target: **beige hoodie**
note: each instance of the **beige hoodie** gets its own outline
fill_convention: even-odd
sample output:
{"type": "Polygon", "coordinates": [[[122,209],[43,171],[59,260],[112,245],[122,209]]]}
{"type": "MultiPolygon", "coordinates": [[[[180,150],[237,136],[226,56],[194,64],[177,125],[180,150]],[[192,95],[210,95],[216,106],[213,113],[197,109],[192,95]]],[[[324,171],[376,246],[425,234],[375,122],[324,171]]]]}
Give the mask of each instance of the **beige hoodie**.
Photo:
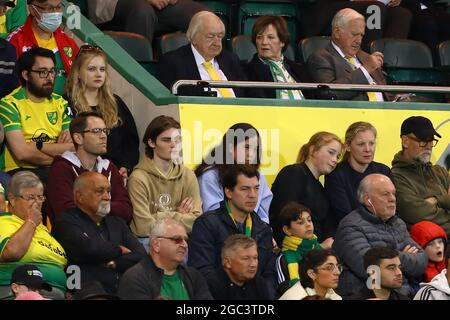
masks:
{"type": "Polygon", "coordinates": [[[167,177],[160,172],[155,165],[152,159],[144,157],[135,168],[128,181],[128,191],[133,207],[133,218],[130,225],[132,232],[139,237],[145,237],[149,235],[150,227],[155,220],[162,217],[171,217],[183,223],[190,234],[194,220],[202,213],[202,205],[197,178],[194,173],[183,165],[174,165],[167,177]],[[188,197],[192,197],[194,202],[194,208],[193,212],[187,213],[181,213],[176,211],[182,200],[188,197]]]}

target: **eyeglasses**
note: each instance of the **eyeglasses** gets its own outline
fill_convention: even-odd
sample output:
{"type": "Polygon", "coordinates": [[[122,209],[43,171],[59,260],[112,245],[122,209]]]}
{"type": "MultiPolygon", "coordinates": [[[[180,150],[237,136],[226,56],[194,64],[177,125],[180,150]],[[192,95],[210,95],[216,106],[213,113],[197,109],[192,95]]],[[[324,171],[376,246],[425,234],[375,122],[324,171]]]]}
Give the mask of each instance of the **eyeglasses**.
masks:
{"type": "Polygon", "coordinates": [[[102,133],[106,133],[104,134],[109,135],[111,130],[110,128],[93,128],[91,129],[85,130],[80,133],[90,133],[88,132],[98,135],[102,133]]]}
{"type": "Polygon", "coordinates": [[[103,52],[103,50],[98,46],[97,45],[85,44],[80,47],[77,55],[78,57],[81,53],[86,52],[103,52]]]}
{"type": "Polygon", "coordinates": [[[46,196],[42,195],[35,195],[32,194],[28,195],[19,195],[20,198],[26,201],[30,201],[43,202],[46,200],[46,196]]]}
{"type": "Polygon", "coordinates": [[[64,11],[63,10],[63,6],[61,5],[60,5],[53,7],[50,6],[46,7],[39,6],[35,4],[31,5],[33,6],[40,9],[43,13],[60,12],[64,11]]]}
{"type": "Polygon", "coordinates": [[[409,138],[419,143],[419,147],[424,147],[428,145],[430,142],[432,145],[432,147],[435,147],[437,144],[439,140],[435,139],[430,140],[426,141],[423,141],[412,136],[406,136],[409,138]]]}
{"type": "Polygon", "coordinates": [[[35,70],[31,69],[30,72],[38,73],[40,78],[45,79],[47,78],[50,73],[53,77],[62,75],[64,72],[64,71],[51,68],[53,69],[47,69],[35,70]]]}
{"type": "Polygon", "coordinates": [[[186,236],[176,236],[170,237],[160,236],[156,238],[159,238],[171,240],[175,243],[177,244],[181,244],[184,240],[187,244],[189,240],[190,239],[186,236]]]}
{"type": "Polygon", "coordinates": [[[328,263],[330,264],[325,264],[325,265],[321,267],[317,267],[317,269],[322,270],[328,271],[329,272],[333,272],[337,269],[341,274],[343,270],[343,269],[342,265],[338,264],[334,265],[336,264],[328,263]]]}

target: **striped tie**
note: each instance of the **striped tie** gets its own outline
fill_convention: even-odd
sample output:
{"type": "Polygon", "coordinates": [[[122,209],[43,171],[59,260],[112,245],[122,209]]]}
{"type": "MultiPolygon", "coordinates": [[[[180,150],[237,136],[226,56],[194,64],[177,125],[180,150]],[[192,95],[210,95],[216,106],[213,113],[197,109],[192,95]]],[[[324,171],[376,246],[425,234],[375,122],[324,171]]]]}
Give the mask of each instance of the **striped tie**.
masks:
{"type": "MultiPolygon", "coordinates": [[[[366,92],[366,93],[368,97],[369,101],[378,101],[377,97],[375,92],[366,92]]],[[[356,60],[354,57],[353,57],[346,58],[348,62],[349,62],[352,67],[353,70],[357,69],[356,68],[356,60]]]]}
{"type": "MultiPolygon", "coordinates": [[[[207,61],[203,62],[203,65],[208,74],[211,78],[211,80],[221,80],[220,76],[218,74],[210,61],[207,61]]],[[[224,88],[218,88],[218,90],[222,96],[222,97],[227,98],[233,97],[232,93],[231,95],[230,89],[224,88]]]]}

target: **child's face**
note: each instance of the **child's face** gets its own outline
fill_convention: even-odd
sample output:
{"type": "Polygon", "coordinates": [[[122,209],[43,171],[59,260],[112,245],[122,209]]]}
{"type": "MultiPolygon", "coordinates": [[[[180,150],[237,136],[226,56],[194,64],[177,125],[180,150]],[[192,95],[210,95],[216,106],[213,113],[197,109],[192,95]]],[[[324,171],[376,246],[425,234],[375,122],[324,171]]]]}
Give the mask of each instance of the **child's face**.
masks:
{"type": "Polygon", "coordinates": [[[441,262],[444,258],[444,249],[445,247],[444,242],[442,238],[436,238],[427,244],[424,250],[427,254],[430,260],[434,262],[441,262]]]}
{"type": "Polygon", "coordinates": [[[290,227],[285,230],[286,234],[290,236],[295,236],[302,239],[309,239],[313,236],[314,230],[314,229],[310,214],[305,211],[301,213],[301,214],[297,220],[291,222],[290,227]]]}

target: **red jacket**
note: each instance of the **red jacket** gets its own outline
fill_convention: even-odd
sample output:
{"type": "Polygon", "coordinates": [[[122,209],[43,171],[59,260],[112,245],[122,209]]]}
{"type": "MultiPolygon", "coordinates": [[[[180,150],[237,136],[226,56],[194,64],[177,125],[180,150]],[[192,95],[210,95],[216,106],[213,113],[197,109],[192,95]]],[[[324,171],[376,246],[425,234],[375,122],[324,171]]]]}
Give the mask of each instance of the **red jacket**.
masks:
{"type": "MultiPolygon", "coordinates": [[[[411,227],[410,232],[412,239],[424,249],[428,243],[437,238],[443,238],[445,244],[447,241],[447,236],[443,228],[436,224],[430,221],[422,221],[415,224],[411,227]]],[[[429,282],[438,274],[445,268],[445,258],[440,262],[434,262],[429,260],[424,276],[424,281],[429,282]]]]}
{"type": "MultiPolygon", "coordinates": [[[[25,23],[22,27],[18,28],[8,35],[7,40],[15,46],[16,50],[17,58],[24,52],[28,50],[32,47],[39,46],[33,32],[32,27],[32,16],[28,16],[28,17],[25,23]]],[[[58,48],[64,67],[66,73],[70,73],[71,65],[77,54],[79,49],[74,40],[67,35],[59,27],[53,34],[55,38],[58,48]]]]}
{"type": "MultiPolygon", "coordinates": [[[[75,207],[73,195],[73,184],[75,180],[79,175],[87,170],[83,168],[79,159],[74,152],[66,151],[60,156],[55,157],[54,161],[50,169],[46,191],[47,200],[46,203],[47,212],[52,224],[56,216],[71,208],[75,207]]],[[[97,162],[97,171],[107,177],[111,187],[111,210],[110,214],[116,216],[120,217],[128,223],[131,220],[133,212],[132,205],[127,191],[123,183],[123,179],[118,170],[109,160],[98,157],[97,162]]]]}

